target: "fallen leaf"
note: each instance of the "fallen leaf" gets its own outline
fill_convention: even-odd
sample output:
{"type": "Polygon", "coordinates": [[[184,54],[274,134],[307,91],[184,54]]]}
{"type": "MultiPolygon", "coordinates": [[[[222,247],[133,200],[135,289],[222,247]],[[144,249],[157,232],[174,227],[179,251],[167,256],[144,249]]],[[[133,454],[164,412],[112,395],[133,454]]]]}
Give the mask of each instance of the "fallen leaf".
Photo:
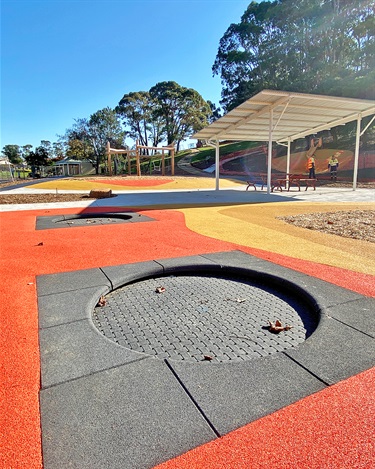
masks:
{"type": "Polygon", "coordinates": [[[97,306],[98,306],[102,307],[106,305],[107,301],[104,296],[101,296],[97,304],[97,306]]]}
{"type": "Polygon", "coordinates": [[[43,244],[43,242],[41,242],[36,245],[38,246],[42,246],[43,244]]]}
{"type": "Polygon", "coordinates": [[[213,357],[208,355],[204,355],[204,360],[208,361],[212,361],[213,359],[213,357]]]}
{"type": "Polygon", "coordinates": [[[269,325],[268,327],[269,331],[275,333],[279,333],[282,331],[287,331],[291,329],[293,327],[288,325],[282,326],[281,322],[278,320],[277,320],[274,322],[269,321],[269,325]]]}
{"type": "Polygon", "coordinates": [[[165,287],[157,287],[155,291],[155,292],[160,293],[162,293],[166,291],[165,287]]]}

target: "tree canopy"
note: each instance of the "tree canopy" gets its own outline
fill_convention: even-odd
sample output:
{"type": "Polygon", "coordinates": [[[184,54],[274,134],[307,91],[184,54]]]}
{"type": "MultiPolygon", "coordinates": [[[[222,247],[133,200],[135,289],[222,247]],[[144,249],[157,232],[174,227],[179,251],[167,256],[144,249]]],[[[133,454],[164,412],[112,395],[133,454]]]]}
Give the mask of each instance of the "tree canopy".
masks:
{"type": "Polygon", "coordinates": [[[11,164],[20,164],[22,161],[21,155],[22,155],[20,146],[18,145],[12,144],[8,144],[3,147],[2,152],[3,156],[7,158],[11,164]]]}
{"type": "Polygon", "coordinates": [[[130,129],[128,135],[139,140],[142,145],[156,146],[164,140],[169,144],[175,143],[178,151],[181,141],[185,140],[192,133],[204,127],[213,113],[212,106],[217,113],[216,107],[211,103],[206,102],[196,90],[183,87],[173,81],[156,83],[148,92],[142,91],[125,94],[115,110],[124,118],[124,122],[130,129]]]}
{"type": "Polygon", "coordinates": [[[181,141],[185,139],[192,133],[201,129],[208,123],[208,119],[212,113],[210,106],[195,89],[183,87],[173,81],[167,81],[158,83],[150,89],[150,95],[153,99],[155,103],[155,107],[154,111],[155,115],[161,118],[163,123],[163,129],[165,133],[168,145],[176,142],[178,152],[181,141]]]}
{"type": "Polygon", "coordinates": [[[135,140],[139,140],[141,145],[147,145],[156,146],[162,141],[163,135],[163,127],[161,119],[155,114],[155,110],[156,104],[150,95],[150,93],[145,91],[141,91],[137,92],[132,92],[124,95],[116,108],[116,112],[123,118],[125,124],[129,129],[126,135],[135,140]]]}
{"type": "Polygon", "coordinates": [[[92,114],[89,119],[84,118],[76,119],[72,128],[66,130],[65,135],[61,137],[66,149],[66,156],[87,160],[93,164],[98,174],[100,164],[104,162],[106,155],[106,147],[108,140],[113,148],[121,148],[124,144],[125,134],[117,114],[113,109],[107,107],[92,114]]]}
{"type": "Polygon", "coordinates": [[[46,166],[50,164],[50,160],[49,157],[48,152],[45,147],[41,145],[34,150],[36,151],[30,151],[26,157],[25,158],[26,162],[31,166],[32,170],[32,174],[34,174],[36,170],[43,166],[46,166]]]}
{"type": "Polygon", "coordinates": [[[213,67],[213,73],[221,76],[223,86],[221,104],[229,111],[264,88],[288,91],[303,92],[362,98],[373,98],[375,89],[375,30],[374,3],[370,0],[283,0],[257,2],[253,1],[247,8],[238,24],[231,24],[220,41],[217,55],[213,67]]]}

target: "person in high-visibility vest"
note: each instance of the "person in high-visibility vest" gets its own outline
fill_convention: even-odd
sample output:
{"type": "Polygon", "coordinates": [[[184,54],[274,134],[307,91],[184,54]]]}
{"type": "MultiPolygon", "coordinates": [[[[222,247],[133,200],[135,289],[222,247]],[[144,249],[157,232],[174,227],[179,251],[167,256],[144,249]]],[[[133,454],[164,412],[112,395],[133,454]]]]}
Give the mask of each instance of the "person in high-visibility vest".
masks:
{"type": "Polygon", "coordinates": [[[309,179],[315,179],[315,160],[314,155],[311,155],[308,159],[307,164],[307,168],[309,172],[309,179]]]}
{"type": "Polygon", "coordinates": [[[339,166],[338,156],[340,156],[341,152],[337,152],[333,155],[331,156],[328,162],[328,168],[330,171],[331,180],[337,181],[337,170],[339,166]]]}

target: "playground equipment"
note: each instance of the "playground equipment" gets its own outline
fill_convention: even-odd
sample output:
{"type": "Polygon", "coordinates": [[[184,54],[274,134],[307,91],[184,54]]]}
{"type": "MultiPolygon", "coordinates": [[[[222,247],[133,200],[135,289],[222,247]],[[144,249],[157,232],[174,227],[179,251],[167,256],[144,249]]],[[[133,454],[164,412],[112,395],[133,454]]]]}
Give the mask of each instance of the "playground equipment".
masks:
{"type": "MultiPolygon", "coordinates": [[[[131,175],[131,168],[132,160],[136,162],[136,168],[137,176],[141,176],[141,167],[140,162],[141,156],[144,158],[149,158],[151,164],[151,160],[155,155],[141,154],[141,150],[161,151],[161,172],[164,177],[165,175],[165,152],[168,152],[171,157],[171,175],[174,176],[174,162],[175,152],[174,143],[168,146],[158,147],[152,146],[140,145],[137,139],[135,150],[115,149],[110,147],[110,143],[107,141],[107,154],[108,172],[111,177],[113,172],[112,167],[112,155],[116,155],[121,154],[127,157],[127,164],[128,174],[131,175]]],[[[160,170],[160,166],[158,164],[158,170],[160,170]]],[[[153,168],[156,168],[155,164],[153,168]]]]}

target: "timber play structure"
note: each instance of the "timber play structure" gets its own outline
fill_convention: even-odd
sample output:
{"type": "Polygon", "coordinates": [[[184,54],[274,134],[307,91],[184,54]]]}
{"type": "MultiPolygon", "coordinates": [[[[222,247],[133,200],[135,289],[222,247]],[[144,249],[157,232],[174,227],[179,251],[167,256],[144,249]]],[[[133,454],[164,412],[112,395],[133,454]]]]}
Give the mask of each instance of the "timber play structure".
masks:
{"type": "Polygon", "coordinates": [[[108,172],[111,177],[113,173],[112,162],[112,155],[122,155],[126,158],[128,175],[131,175],[132,168],[132,164],[135,160],[136,166],[136,172],[137,176],[141,176],[141,159],[148,159],[150,163],[150,169],[152,161],[156,157],[161,164],[156,164],[154,161],[154,169],[160,171],[163,176],[165,176],[165,171],[166,167],[165,160],[165,152],[169,153],[171,165],[171,175],[174,176],[174,162],[175,152],[174,143],[167,146],[158,147],[152,146],[140,145],[137,139],[135,149],[132,150],[128,149],[116,149],[110,147],[110,142],[107,142],[107,158],[108,172]],[[149,156],[148,151],[154,152],[149,156]]]}

